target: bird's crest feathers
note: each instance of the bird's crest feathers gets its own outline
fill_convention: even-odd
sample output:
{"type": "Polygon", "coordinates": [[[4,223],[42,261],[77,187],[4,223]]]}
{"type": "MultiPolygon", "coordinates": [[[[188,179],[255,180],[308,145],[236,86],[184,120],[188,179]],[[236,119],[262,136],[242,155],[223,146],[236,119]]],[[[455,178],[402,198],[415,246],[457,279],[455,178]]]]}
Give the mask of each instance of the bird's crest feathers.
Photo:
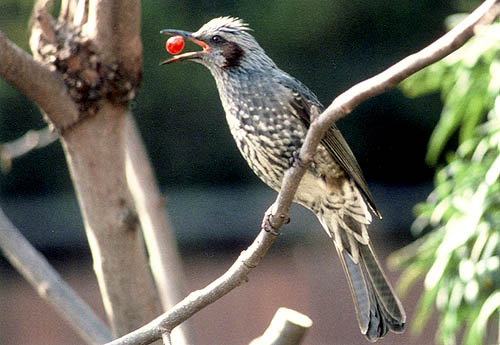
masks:
{"type": "Polygon", "coordinates": [[[202,26],[199,30],[199,32],[216,32],[220,31],[230,33],[246,32],[251,31],[247,23],[245,23],[241,18],[226,16],[214,18],[202,26]]]}

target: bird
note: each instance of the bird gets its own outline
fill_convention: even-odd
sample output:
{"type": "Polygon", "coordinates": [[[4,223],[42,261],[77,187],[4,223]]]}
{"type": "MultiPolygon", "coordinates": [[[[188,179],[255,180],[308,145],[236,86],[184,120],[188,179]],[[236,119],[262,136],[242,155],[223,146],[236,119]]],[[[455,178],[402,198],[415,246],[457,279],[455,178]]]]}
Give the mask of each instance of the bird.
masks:
{"type": "MultiPolygon", "coordinates": [[[[310,123],[325,109],[313,92],[298,80],[279,68],[250,33],[251,29],[246,22],[236,17],[225,16],[212,19],[195,32],[173,29],[161,29],[160,33],[172,36],[179,36],[198,45],[202,49],[175,55],[160,64],[165,65],[186,61],[191,61],[204,65],[214,77],[229,128],[239,150],[254,173],[267,185],[279,192],[286,170],[300,162],[298,154],[303,143],[310,123]]],[[[387,279],[374,252],[367,229],[372,220],[371,212],[381,217],[354,155],[335,123],[326,132],[297,190],[294,201],[313,212],[333,242],[343,267],[354,303],[359,327],[362,334],[371,342],[383,337],[389,330],[395,333],[403,332],[406,319],[404,308],[387,279]]]]}

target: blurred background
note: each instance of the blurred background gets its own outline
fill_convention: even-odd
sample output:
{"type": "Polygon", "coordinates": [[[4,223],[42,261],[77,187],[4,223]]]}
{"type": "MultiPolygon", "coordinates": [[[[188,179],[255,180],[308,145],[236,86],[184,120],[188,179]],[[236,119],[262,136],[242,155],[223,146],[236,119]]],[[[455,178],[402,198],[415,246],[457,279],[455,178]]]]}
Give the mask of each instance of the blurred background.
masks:
{"type": "MultiPolygon", "coordinates": [[[[478,2],[441,0],[271,1],[168,1],[151,0],[143,2],[142,30],[144,50],[144,74],[139,96],[131,105],[160,183],[167,198],[167,206],[185,266],[189,290],[200,288],[220,275],[257,234],[263,213],[277,196],[255,177],[239,154],[228,130],[213,78],[203,66],[191,63],[162,66],[157,65],[169,55],[164,51],[165,37],[159,34],[160,29],[173,28],[194,31],[213,17],[226,15],[242,17],[254,29],[253,34],[272,59],[283,69],[309,86],[326,106],[337,95],[356,83],[371,76],[430,43],[444,33],[444,19],[450,14],[471,9],[478,2]]],[[[291,307],[309,315],[315,322],[304,344],[362,344],[349,292],[333,247],[314,217],[300,207],[293,207],[291,221],[259,268],[249,277],[251,281],[194,317],[200,344],[244,344],[263,332],[278,306],[291,307]]],[[[434,169],[424,163],[428,139],[440,113],[439,95],[408,99],[397,89],[363,103],[338,124],[360,163],[384,219],[375,221],[371,229],[372,238],[381,259],[411,240],[412,207],[424,200],[431,189],[434,169]]],[[[34,151],[14,161],[10,169],[0,174],[0,205],[18,228],[40,249],[79,293],[103,315],[83,226],[61,147],[57,142],[47,147],[34,151]]],[[[0,344],[82,344],[80,340],[14,271],[6,261],[0,261],[0,344]]],[[[39,129],[45,126],[38,109],[4,81],[0,79],[0,142],[12,141],[31,129],[39,129]]],[[[24,0],[1,0],[0,5],[0,30],[24,49],[28,49],[27,25],[33,2],[24,0]]],[[[417,339],[408,332],[403,336],[391,335],[379,343],[433,342],[432,331],[417,339]]],[[[410,321],[418,291],[411,291],[403,299],[410,321]]],[[[389,272],[390,280],[395,283],[398,272],[389,272]]]]}

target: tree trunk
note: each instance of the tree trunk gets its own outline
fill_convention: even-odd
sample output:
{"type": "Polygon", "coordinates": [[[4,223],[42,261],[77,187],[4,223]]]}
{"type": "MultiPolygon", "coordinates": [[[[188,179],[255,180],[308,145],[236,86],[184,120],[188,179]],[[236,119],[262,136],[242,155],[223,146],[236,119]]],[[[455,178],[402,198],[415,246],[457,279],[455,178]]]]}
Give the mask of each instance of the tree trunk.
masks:
{"type": "Polygon", "coordinates": [[[62,141],[68,163],[77,194],[94,262],[94,269],[97,276],[107,315],[115,335],[122,335],[151,320],[162,311],[150,270],[134,204],[128,188],[125,173],[125,146],[127,140],[124,129],[125,122],[130,115],[126,107],[115,106],[107,103],[94,117],[87,119],[63,136],[62,141]]]}

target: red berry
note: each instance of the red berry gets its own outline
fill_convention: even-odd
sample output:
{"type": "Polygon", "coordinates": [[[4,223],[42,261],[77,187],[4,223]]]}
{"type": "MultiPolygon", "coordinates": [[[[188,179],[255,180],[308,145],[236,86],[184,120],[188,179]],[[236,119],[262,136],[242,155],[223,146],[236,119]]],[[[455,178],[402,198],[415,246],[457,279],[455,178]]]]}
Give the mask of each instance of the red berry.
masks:
{"type": "Polygon", "coordinates": [[[173,36],[168,39],[166,43],[166,50],[171,54],[177,54],[181,52],[183,50],[184,46],[184,41],[182,36],[178,35],[177,36],[173,36]]]}

